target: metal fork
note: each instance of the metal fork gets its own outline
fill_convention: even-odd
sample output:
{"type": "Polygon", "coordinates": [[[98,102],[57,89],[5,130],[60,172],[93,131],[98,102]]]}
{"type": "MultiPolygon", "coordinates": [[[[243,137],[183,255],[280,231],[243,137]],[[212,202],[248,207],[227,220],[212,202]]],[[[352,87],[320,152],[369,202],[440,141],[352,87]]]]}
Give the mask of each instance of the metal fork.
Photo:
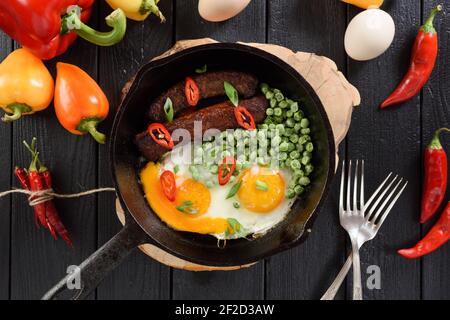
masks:
{"type": "MultiPolygon", "coordinates": [[[[356,198],[357,196],[357,182],[358,166],[359,162],[357,162],[355,172],[355,179],[353,193],[353,211],[350,210],[350,200],[351,168],[351,161],[349,167],[347,189],[347,201],[346,212],[343,208],[345,165],[343,161],[340,195],[340,215],[341,221],[346,220],[344,223],[349,226],[355,236],[355,241],[352,240],[352,252],[354,252],[355,246],[357,250],[366,242],[372,240],[376,235],[385,220],[409,182],[397,176],[393,177],[391,172],[376,190],[366,204],[364,204],[364,161],[361,161],[361,168],[360,206],[358,211],[356,198]],[[355,229],[359,223],[359,229],[355,229]],[[353,222],[348,222],[347,220],[353,220],[353,222]],[[364,215],[365,211],[368,214],[364,215]],[[384,198],[384,201],[380,204],[384,198]]],[[[321,300],[333,300],[336,294],[352,265],[352,254],[348,258],[335,280],[330,287],[322,297],[321,300]]],[[[356,250],[357,254],[358,270],[354,270],[354,279],[359,276],[359,288],[357,281],[355,293],[355,284],[354,286],[353,299],[362,299],[362,289],[360,277],[359,252],[360,251],[356,250]]],[[[354,267],[355,263],[353,258],[354,267]]]]}

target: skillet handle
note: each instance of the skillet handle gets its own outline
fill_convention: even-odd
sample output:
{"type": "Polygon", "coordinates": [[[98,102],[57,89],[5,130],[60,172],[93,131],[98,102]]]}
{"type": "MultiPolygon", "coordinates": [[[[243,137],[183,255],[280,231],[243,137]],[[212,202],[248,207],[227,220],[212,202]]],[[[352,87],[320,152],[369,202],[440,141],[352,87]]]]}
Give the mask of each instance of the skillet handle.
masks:
{"type": "Polygon", "coordinates": [[[56,300],[63,293],[69,294],[71,300],[79,300],[84,299],[98,286],[100,282],[128,256],[134,248],[144,243],[152,242],[148,236],[135,221],[132,217],[129,217],[121,231],[100,248],[76,268],[46,293],[41,300],[56,300]]]}

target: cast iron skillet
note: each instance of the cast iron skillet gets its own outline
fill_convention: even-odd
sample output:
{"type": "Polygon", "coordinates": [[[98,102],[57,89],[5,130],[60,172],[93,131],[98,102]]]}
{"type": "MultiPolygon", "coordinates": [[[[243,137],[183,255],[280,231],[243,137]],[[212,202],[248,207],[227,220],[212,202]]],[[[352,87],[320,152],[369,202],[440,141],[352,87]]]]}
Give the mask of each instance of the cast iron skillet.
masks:
{"type": "Polygon", "coordinates": [[[42,299],[54,299],[65,291],[74,299],[85,298],[101,281],[112,270],[137,246],[144,243],[154,244],[176,256],[195,263],[212,266],[231,266],[247,264],[263,259],[299,244],[306,238],[314,217],[318,212],[327,193],[335,167],[335,148],[332,130],[324,108],[316,94],[303,77],[287,64],[278,58],[261,50],[244,45],[223,43],[204,45],[188,49],[168,57],[148,63],[141,68],[120,107],[114,121],[110,142],[110,152],[111,168],[118,197],[126,213],[126,224],[121,231],[79,266],[81,285],[81,289],[67,290],[66,283],[72,279],[68,275],[46,294],[42,299]],[[142,161],[132,141],[135,134],[144,130],[148,124],[144,116],[145,111],[150,102],[164,90],[186,76],[193,73],[194,69],[206,64],[211,68],[233,69],[252,72],[262,81],[280,89],[294,99],[301,99],[304,111],[311,121],[312,137],[315,144],[315,153],[312,161],[315,168],[311,186],[303,198],[296,201],[286,219],[262,237],[252,241],[243,239],[228,241],[224,248],[218,248],[216,238],[177,231],[170,228],[153,213],[146,201],[139,183],[138,174],[142,161]]]}

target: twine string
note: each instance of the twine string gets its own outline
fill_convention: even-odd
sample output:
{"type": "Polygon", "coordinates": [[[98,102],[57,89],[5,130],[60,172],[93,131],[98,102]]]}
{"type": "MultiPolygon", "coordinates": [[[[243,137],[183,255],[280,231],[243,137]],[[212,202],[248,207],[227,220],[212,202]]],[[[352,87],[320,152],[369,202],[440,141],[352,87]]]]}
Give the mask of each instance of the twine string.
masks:
{"type": "Polygon", "coordinates": [[[55,193],[53,189],[49,189],[38,191],[32,191],[21,189],[14,189],[2,192],[0,192],[0,199],[11,194],[23,194],[28,195],[28,202],[30,206],[35,206],[46,202],[54,199],[55,198],[67,199],[72,198],[78,198],[97,193],[106,192],[116,192],[115,188],[96,188],[98,189],[87,190],[87,191],[71,194],[61,194],[55,193]]]}

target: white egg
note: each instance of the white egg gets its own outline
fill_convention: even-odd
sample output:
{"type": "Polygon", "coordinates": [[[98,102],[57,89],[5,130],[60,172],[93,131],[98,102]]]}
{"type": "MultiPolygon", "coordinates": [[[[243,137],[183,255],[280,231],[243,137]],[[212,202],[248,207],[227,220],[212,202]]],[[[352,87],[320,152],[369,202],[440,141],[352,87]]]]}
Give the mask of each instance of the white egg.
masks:
{"type": "Polygon", "coordinates": [[[395,36],[395,24],[391,16],[383,10],[377,9],[368,9],[355,16],[349,24],[345,34],[345,49],[347,53],[352,59],[360,61],[365,61],[373,59],[384,53],[390,46],[395,36]]]}
{"type": "Polygon", "coordinates": [[[227,20],[237,15],[247,7],[251,0],[199,0],[198,10],[202,18],[208,21],[215,22],[219,22],[227,20]]]}

